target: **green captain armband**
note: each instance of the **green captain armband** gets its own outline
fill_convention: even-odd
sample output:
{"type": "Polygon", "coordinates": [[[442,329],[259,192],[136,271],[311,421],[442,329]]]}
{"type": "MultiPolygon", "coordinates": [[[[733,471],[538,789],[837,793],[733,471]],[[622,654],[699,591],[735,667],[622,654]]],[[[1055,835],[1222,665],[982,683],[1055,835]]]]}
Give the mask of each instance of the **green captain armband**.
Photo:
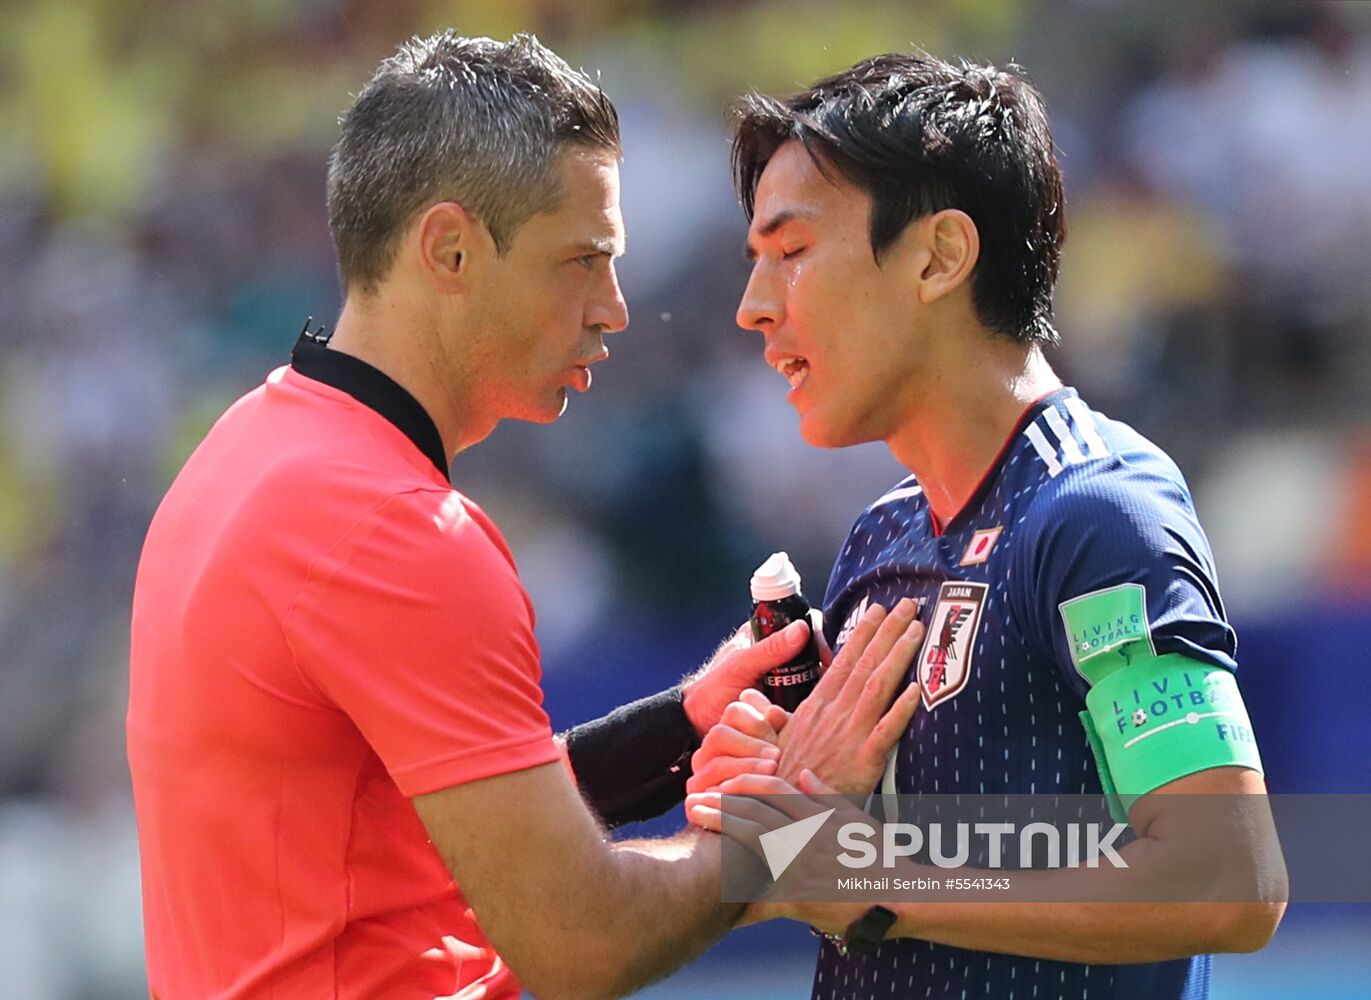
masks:
{"type": "Polygon", "coordinates": [[[1087,692],[1087,712],[1080,712],[1115,819],[1125,823],[1127,811],[1138,798],[1173,780],[1213,767],[1237,766],[1263,772],[1252,726],[1232,672],[1177,654],[1141,658],[1107,673],[1087,692]]]}

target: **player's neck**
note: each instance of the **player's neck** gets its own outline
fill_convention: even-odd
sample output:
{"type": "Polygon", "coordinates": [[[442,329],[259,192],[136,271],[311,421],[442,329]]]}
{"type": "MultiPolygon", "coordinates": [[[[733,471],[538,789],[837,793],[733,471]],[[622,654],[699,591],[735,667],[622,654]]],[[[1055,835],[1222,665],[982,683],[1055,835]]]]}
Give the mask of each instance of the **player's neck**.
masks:
{"type": "Polygon", "coordinates": [[[1040,351],[1002,338],[958,337],[950,355],[935,362],[935,376],[926,380],[912,413],[886,442],[897,460],[916,475],[939,525],[947,525],[973,496],[1027,407],[1062,384],[1040,351]]]}
{"type": "Polygon", "coordinates": [[[348,295],[328,346],[358,358],[387,375],[415,398],[436,425],[449,461],[460,451],[487,437],[493,427],[477,428],[476,421],[463,405],[462,398],[468,395],[452,384],[454,366],[442,354],[440,341],[432,332],[433,322],[404,307],[405,297],[388,295],[384,291],[372,296],[348,295]]]}

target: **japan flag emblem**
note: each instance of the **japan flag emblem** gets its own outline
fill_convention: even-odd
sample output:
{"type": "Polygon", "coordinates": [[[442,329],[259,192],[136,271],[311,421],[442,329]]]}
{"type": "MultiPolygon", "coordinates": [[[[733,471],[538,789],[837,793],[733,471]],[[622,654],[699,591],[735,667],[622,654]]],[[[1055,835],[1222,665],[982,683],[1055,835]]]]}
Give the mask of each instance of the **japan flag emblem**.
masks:
{"type": "Polygon", "coordinates": [[[994,546],[1003,530],[1003,526],[997,526],[993,528],[976,531],[970,541],[959,564],[961,567],[983,564],[987,561],[994,546]]]}
{"type": "Polygon", "coordinates": [[[966,686],[971,674],[975,638],[989,584],[948,581],[942,584],[919,658],[918,673],[923,704],[927,710],[955,696],[966,686]]]}

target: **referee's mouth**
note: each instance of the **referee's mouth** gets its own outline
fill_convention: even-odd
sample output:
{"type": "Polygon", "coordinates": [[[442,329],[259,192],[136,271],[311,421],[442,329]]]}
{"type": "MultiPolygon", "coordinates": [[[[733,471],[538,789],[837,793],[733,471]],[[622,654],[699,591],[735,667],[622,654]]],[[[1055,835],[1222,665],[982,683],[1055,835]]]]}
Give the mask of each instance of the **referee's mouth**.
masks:
{"type": "Polygon", "coordinates": [[[587,360],[575,363],[572,368],[573,378],[570,386],[580,392],[588,391],[592,383],[592,373],[589,366],[605,360],[610,356],[607,348],[602,346],[597,354],[587,360]]]}

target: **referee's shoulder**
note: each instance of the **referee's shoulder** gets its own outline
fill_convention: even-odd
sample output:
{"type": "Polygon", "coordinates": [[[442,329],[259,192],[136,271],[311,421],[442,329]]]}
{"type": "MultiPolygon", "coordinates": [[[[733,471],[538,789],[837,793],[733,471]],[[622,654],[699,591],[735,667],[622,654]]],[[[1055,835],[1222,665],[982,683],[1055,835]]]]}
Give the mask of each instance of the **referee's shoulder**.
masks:
{"type": "Polygon", "coordinates": [[[312,538],[317,546],[328,549],[359,533],[422,539],[430,544],[462,538],[466,526],[475,523],[484,528],[488,519],[469,498],[418,464],[391,457],[379,457],[364,450],[354,455],[334,448],[322,449],[306,447],[282,450],[250,483],[243,483],[242,502],[256,523],[312,538]]]}
{"type": "Polygon", "coordinates": [[[360,521],[386,526],[389,532],[412,541],[419,547],[429,550],[442,549],[450,553],[467,553],[492,549],[507,553],[507,547],[497,526],[475,501],[450,485],[411,481],[394,484],[393,488],[375,496],[360,517],[360,521]]]}

